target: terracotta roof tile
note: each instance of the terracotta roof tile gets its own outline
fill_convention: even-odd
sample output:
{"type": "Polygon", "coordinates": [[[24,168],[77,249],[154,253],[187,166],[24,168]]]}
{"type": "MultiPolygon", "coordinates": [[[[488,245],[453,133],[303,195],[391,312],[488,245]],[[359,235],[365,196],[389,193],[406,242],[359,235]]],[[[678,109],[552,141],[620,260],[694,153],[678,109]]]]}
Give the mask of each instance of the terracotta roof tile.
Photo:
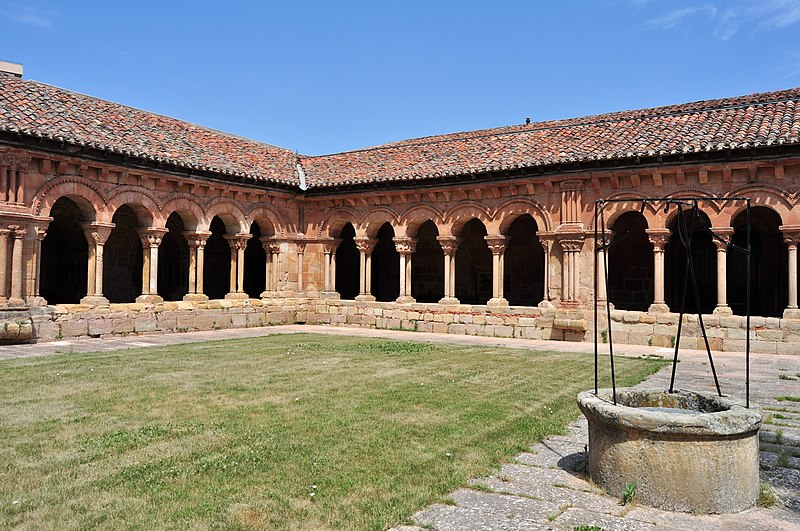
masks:
{"type": "Polygon", "coordinates": [[[288,150],[171,118],[69,91],[34,81],[0,77],[0,130],[34,136],[175,165],[180,167],[263,181],[299,185],[295,154],[288,150]]]}

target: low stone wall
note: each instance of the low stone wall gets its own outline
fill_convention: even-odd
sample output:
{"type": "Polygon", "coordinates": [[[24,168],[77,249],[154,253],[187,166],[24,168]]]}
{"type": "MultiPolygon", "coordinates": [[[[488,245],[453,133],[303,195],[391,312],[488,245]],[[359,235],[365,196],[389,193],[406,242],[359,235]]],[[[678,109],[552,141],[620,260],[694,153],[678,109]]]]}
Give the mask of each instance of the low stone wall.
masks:
{"type": "MultiPolygon", "coordinates": [[[[204,302],[168,302],[157,304],[114,304],[101,308],[80,305],[36,306],[29,311],[0,313],[0,341],[47,341],[73,337],[98,337],[155,333],[166,333],[303,323],[498,337],[576,341],[592,341],[594,337],[594,318],[591,310],[529,307],[495,307],[464,305],[406,304],[383,302],[362,302],[318,298],[314,299],[236,300],[215,300],[204,302]]],[[[611,310],[612,339],[617,343],[672,347],[676,342],[678,314],[611,310]]],[[[800,354],[800,320],[751,317],[751,353],[800,354]]],[[[740,351],[745,349],[746,322],[744,317],[705,315],[704,321],[710,346],[713,350],[740,351]]],[[[697,315],[686,315],[682,329],[681,345],[690,348],[704,348],[697,315]]],[[[598,339],[605,343],[609,340],[606,313],[598,315],[598,339]]]]}

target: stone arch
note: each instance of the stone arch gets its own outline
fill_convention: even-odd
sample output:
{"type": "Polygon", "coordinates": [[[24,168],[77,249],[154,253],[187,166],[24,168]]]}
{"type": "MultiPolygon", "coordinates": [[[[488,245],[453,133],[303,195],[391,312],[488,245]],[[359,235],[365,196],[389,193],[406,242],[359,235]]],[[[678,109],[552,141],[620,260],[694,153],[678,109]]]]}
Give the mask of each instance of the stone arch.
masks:
{"type": "MultiPolygon", "coordinates": [[[[606,230],[608,229],[622,216],[630,212],[638,212],[642,211],[642,201],[647,196],[638,192],[623,192],[608,197],[607,199],[612,199],[616,201],[605,203],[604,208],[606,230]],[[619,202],[615,200],[624,200],[619,202]]],[[[647,227],[654,227],[659,225],[658,217],[662,210],[657,202],[646,202],[643,212],[647,227]]],[[[591,220],[589,224],[589,232],[593,233],[595,229],[594,209],[592,207],[592,213],[591,220]]]]}
{"type": "MultiPolygon", "coordinates": [[[[711,219],[703,209],[699,209],[699,220],[690,215],[686,217],[686,227],[692,235],[692,255],[700,299],[700,307],[697,306],[691,284],[687,285],[685,313],[711,313],[716,305],[717,278],[716,249],[711,234],[706,228],[713,225],[711,219]]],[[[686,262],[686,251],[680,240],[679,225],[680,221],[677,216],[678,209],[676,207],[669,219],[667,226],[672,232],[665,249],[664,259],[665,269],[665,300],[671,311],[679,312],[683,296],[686,262]]]]}
{"type": "MultiPolygon", "coordinates": [[[[492,225],[491,220],[492,218],[488,209],[484,206],[476,202],[464,202],[447,212],[444,217],[445,227],[453,235],[459,235],[464,227],[464,225],[473,219],[477,219],[487,228],[492,225]]],[[[449,235],[442,231],[443,235],[449,235]]]]}
{"type": "MultiPolygon", "coordinates": [[[[751,198],[751,208],[756,206],[767,208],[775,212],[784,224],[789,223],[789,219],[792,215],[792,204],[787,193],[777,188],[760,185],[755,186],[749,185],[737,188],[725,194],[725,197],[738,197],[745,196],[751,198]]],[[[746,210],[746,203],[742,201],[722,209],[719,218],[720,225],[725,226],[730,226],[734,219],[746,210]]]]}
{"type": "Polygon", "coordinates": [[[252,230],[253,223],[257,223],[262,237],[272,236],[281,238],[286,236],[286,226],[273,211],[263,206],[259,206],[252,209],[248,214],[246,220],[246,227],[252,230]]]}
{"type": "Polygon", "coordinates": [[[469,220],[465,220],[459,231],[460,240],[455,257],[456,266],[455,271],[455,297],[463,303],[470,304],[485,304],[492,297],[492,255],[485,239],[487,232],[487,227],[481,219],[472,216],[469,220]]]}
{"type": "Polygon", "coordinates": [[[214,217],[218,217],[224,223],[227,234],[242,233],[247,232],[245,223],[246,217],[237,204],[225,198],[219,198],[211,203],[207,209],[205,215],[200,224],[202,230],[210,230],[211,223],[214,217]]]}
{"type": "Polygon", "coordinates": [[[654,292],[654,265],[652,245],[647,234],[648,222],[647,216],[639,217],[640,208],[635,210],[631,209],[622,209],[606,223],[607,230],[613,231],[613,238],[606,241],[611,244],[607,251],[608,273],[607,295],[609,299],[618,309],[625,310],[646,311],[653,300],[654,292]]]}
{"type": "Polygon", "coordinates": [[[166,218],[163,218],[161,209],[153,197],[148,193],[139,188],[126,187],[115,190],[107,199],[105,213],[106,217],[110,221],[119,208],[125,205],[129,206],[136,216],[140,226],[146,227],[158,226],[162,228],[166,225],[166,218]]]}
{"type": "Polygon", "coordinates": [[[498,228],[500,234],[506,234],[513,223],[518,218],[526,214],[530,215],[536,223],[538,230],[543,231],[552,231],[554,228],[552,220],[548,213],[537,203],[531,199],[523,198],[516,198],[505,202],[497,207],[494,212],[492,218],[494,223],[498,228]]]}
{"type": "Polygon", "coordinates": [[[441,246],[436,238],[439,234],[438,228],[434,220],[427,219],[417,227],[413,234],[406,233],[416,239],[416,244],[412,259],[411,284],[411,294],[418,302],[425,303],[437,302],[444,297],[444,254],[441,246]]]}
{"type": "Polygon", "coordinates": [[[197,230],[201,220],[205,218],[202,207],[189,196],[183,196],[174,197],[169,200],[162,206],[161,210],[165,223],[172,213],[176,213],[181,219],[186,230],[191,231],[197,230]]]}
{"type": "Polygon", "coordinates": [[[355,227],[352,222],[347,221],[342,226],[334,225],[332,227],[339,227],[335,234],[341,240],[335,252],[335,276],[334,281],[335,285],[335,289],[340,295],[342,299],[349,300],[354,300],[359,293],[359,282],[361,273],[360,268],[360,254],[356,246],[354,239],[356,235],[355,227]]]}
{"type": "Polygon", "coordinates": [[[509,215],[514,220],[501,232],[506,238],[506,247],[504,253],[504,265],[502,271],[505,297],[511,305],[522,306],[533,306],[544,300],[545,255],[538,234],[541,229],[538,221],[530,213],[524,212],[509,215]]]}
{"type": "Polygon", "coordinates": [[[85,223],[94,219],[94,212],[87,200],[67,193],[47,205],[47,214],[52,220],[49,224],[46,235],[41,245],[40,292],[49,304],[78,303],[87,293],[87,265],[89,257],[88,244],[82,226],[85,223]],[[84,213],[85,209],[91,210],[91,219],[84,213]],[[84,207],[78,206],[78,199],[84,203],[84,207]]]}
{"type": "Polygon", "coordinates": [[[395,233],[395,236],[399,237],[403,235],[397,233],[400,226],[399,217],[396,212],[391,209],[384,207],[379,207],[370,210],[361,217],[356,228],[358,234],[368,236],[373,238],[377,237],[379,232],[385,223],[389,223],[395,233]]]}
{"type": "Polygon", "coordinates": [[[97,219],[98,210],[106,203],[106,199],[97,188],[83,181],[73,178],[59,179],[52,181],[43,187],[35,196],[33,202],[33,209],[39,216],[49,217],[52,207],[59,198],[65,197],[73,201],[80,208],[84,221],[93,221],[97,219]]]}
{"type": "MultiPolygon", "coordinates": [[[[709,198],[713,197],[706,191],[701,189],[683,189],[669,194],[665,197],[670,199],[693,198],[707,198],[706,200],[699,203],[699,209],[706,217],[710,222],[712,226],[723,226],[718,218],[723,205],[716,201],[709,198]]],[[[663,208],[659,209],[653,221],[652,228],[667,228],[674,222],[677,215],[678,209],[676,205],[671,205],[667,213],[664,212],[663,208]]]]}
{"type": "Polygon", "coordinates": [[[138,232],[139,228],[152,226],[152,218],[148,219],[145,207],[140,204],[124,202],[125,198],[132,199],[132,197],[122,194],[118,196],[122,203],[111,203],[108,207],[116,207],[109,211],[110,221],[115,224],[105,244],[103,264],[103,293],[110,302],[117,303],[133,302],[137,297],[143,293],[143,281],[144,253],[142,242],[138,232]]]}
{"type": "Polygon", "coordinates": [[[349,223],[355,227],[358,218],[358,214],[354,209],[347,207],[338,207],[328,212],[320,224],[318,232],[318,237],[322,238],[327,236],[334,237],[339,237],[343,228],[349,223]]]}
{"type": "Polygon", "coordinates": [[[401,226],[405,227],[405,235],[413,238],[416,237],[419,227],[428,221],[432,221],[439,228],[443,223],[443,217],[441,212],[435,208],[429,205],[417,205],[408,210],[401,216],[399,221],[401,226]]]}

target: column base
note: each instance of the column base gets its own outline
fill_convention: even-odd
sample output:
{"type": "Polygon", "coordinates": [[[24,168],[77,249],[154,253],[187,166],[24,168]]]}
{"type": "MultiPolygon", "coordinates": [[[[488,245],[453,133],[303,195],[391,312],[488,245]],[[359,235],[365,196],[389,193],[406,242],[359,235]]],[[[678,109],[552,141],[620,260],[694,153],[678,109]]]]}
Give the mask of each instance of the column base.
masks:
{"type": "Polygon", "coordinates": [[[319,293],[320,298],[327,299],[340,299],[341,297],[339,293],[335,291],[323,291],[319,293]]]}
{"type": "Polygon", "coordinates": [[[6,307],[11,308],[27,308],[28,306],[24,300],[20,298],[11,297],[5,303],[6,307]]]}
{"type": "Polygon", "coordinates": [[[373,295],[369,294],[358,294],[360,295],[356,296],[354,300],[357,301],[370,302],[374,302],[376,299],[373,295]]]}
{"type": "Polygon", "coordinates": [[[182,300],[186,302],[206,302],[210,299],[208,296],[202,293],[187,293],[182,300]]]}
{"type": "Polygon", "coordinates": [[[783,314],[783,318],[786,319],[800,319],[800,309],[796,308],[788,308],[784,310],[783,314]]]}
{"type": "Polygon", "coordinates": [[[727,305],[717,305],[713,311],[712,314],[716,316],[732,316],[733,314],[731,308],[727,305]]]}
{"type": "Polygon", "coordinates": [[[550,309],[555,307],[553,303],[549,300],[542,300],[537,306],[538,308],[545,309],[550,309]]]}
{"type": "Polygon", "coordinates": [[[37,296],[30,299],[29,299],[28,303],[30,306],[34,306],[39,307],[47,306],[48,304],[47,300],[40,296],[37,296]]]}
{"type": "Polygon", "coordinates": [[[459,300],[460,299],[458,299],[454,297],[444,297],[438,301],[438,304],[447,305],[456,305],[461,304],[459,300]]]}
{"type": "Polygon", "coordinates": [[[614,304],[605,300],[598,300],[597,303],[598,307],[601,311],[605,311],[608,306],[609,311],[610,309],[612,312],[615,308],[614,304]]]}
{"type": "Polygon", "coordinates": [[[264,291],[258,296],[262,299],[269,299],[276,298],[278,297],[278,293],[274,291],[264,291]]]}
{"type": "Polygon", "coordinates": [[[135,299],[136,302],[142,304],[156,304],[164,302],[163,298],[159,295],[155,294],[142,294],[135,299]]]}
{"type": "Polygon", "coordinates": [[[486,304],[487,306],[496,307],[504,307],[509,305],[508,301],[505,298],[501,297],[496,298],[492,297],[494,298],[489,299],[486,304]]]}
{"type": "Polygon", "coordinates": [[[409,295],[400,295],[396,300],[397,303],[415,303],[416,299],[413,297],[409,295]]]}
{"type": "Polygon", "coordinates": [[[574,309],[581,307],[581,302],[576,300],[562,300],[557,303],[557,308],[574,309]]]}
{"type": "Polygon", "coordinates": [[[102,306],[108,306],[109,304],[108,299],[101,295],[87,295],[80,300],[80,304],[99,307],[102,306]]]}
{"type": "Polygon", "coordinates": [[[652,303],[648,309],[648,313],[658,314],[665,313],[670,313],[670,308],[664,303],[652,303]]]}
{"type": "Polygon", "coordinates": [[[231,292],[226,294],[224,298],[230,300],[239,300],[248,299],[249,297],[250,296],[246,293],[242,292],[231,292]]]}

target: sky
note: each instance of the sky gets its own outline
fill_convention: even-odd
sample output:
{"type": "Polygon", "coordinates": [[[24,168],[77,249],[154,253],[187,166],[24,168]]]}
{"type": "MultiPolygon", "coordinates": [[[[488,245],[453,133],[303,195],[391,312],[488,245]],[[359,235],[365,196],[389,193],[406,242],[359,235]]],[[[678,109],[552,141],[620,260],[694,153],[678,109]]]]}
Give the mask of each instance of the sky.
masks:
{"type": "Polygon", "coordinates": [[[0,59],[24,63],[24,77],[313,155],[351,150],[409,138],[524,123],[526,117],[540,121],[739,95],[800,86],[800,0],[741,0],[693,2],[679,0],[453,1],[427,0],[204,2],[138,0],[134,2],[0,0],[0,59]]]}

